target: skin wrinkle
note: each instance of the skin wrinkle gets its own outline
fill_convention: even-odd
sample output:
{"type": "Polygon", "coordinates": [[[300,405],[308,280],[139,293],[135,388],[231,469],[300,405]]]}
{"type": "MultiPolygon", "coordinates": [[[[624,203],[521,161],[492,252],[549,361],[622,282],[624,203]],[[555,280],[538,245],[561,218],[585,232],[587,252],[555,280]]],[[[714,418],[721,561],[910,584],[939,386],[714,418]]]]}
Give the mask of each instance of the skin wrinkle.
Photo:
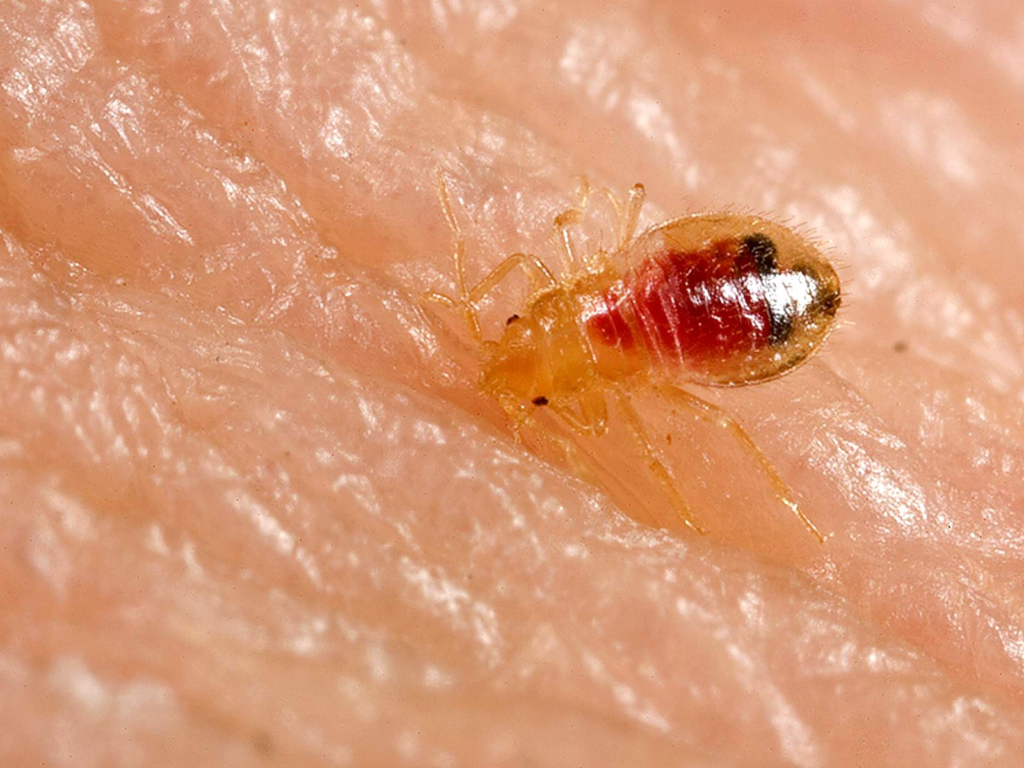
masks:
{"type": "MultiPolygon", "coordinates": [[[[0,762],[93,765],[267,764],[670,765],[697,755],[711,765],[817,764],[1018,765],[1024,749],[1021,730],[1019,480],[1015,435],[1022,388],[1020,292],[1013,144],[1020,111],[1005,79],[977,90],[979,76],[1013,69],[992,54],[1010,24],[979,21],[973,48],[938,47],[917,5],[880,4],[849,12],[786,2],[697,10],[630,0],[609,9],[578,3],[443,4],[444,27],[426,4],[375,2],[371,11],[296,0],[222,4],[47,1],[0,10],[0,118],[0,276],[4,361],[0,369],[4,475],[1,654],[18,673],[0,676],[0,762]],[[449,242],[432,188],[437,164],[451,176],[476,275],[514,249],[556,260],[549,220],[571,203],[574,171],[620,188],[642,179],[660,209],[676,214],[715,206],[783,207],[833,242],[855,284],[849,324],[816,363],[777,383],[714,395],[751,433],[834,539],[817,550],[778,513],[762,478],[715,429],[698,434],[657,398],[637,396],[665,456],[686,475],[693,504],[715,529],[710,540],[648,529],[623,516],[606,493],[616,478],[648,494],[616,423],[588,476],[557,456],[531,455],[511,441],[498,409],[477,392],[474,363],[453,321],[417,304],[418,293],[450,277],[449,242]],[[96,532],[82,541],[60,526],[54,492],[78,507],[96,532]],[[98,722],[76,704],[85,690],[108,702],[98,722]],[[327,620],[312,646],[294,638],[317,617],[327,620]],[[147,723],[137,713],[165,695],[171,703],[147,723]],[[428,669],[446,669],[449,686],[427,685],[428,669]],[[898,115],[918,119],[903,136],[891,126],[898,115]],[[796,50],[805,79],[780,64],[796,50]],[[411,584],[399,564],[431,577],[411,584]],[[528,665],[528,642],[549,638],[528,665]],[[954,160],[927,162],[943,146],[954,160]]],[[[600,211],[578,233],[581,250],[615,230],[600,211]]],[[[500,318],[519,305],[511,290],[494,298],[500,318]]]]}

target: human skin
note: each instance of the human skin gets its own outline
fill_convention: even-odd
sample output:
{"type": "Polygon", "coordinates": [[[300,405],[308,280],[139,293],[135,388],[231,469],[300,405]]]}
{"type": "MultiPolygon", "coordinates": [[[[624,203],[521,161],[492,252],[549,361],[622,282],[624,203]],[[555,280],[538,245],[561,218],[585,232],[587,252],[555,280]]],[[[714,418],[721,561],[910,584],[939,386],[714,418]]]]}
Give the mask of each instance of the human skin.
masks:
{"type": "MultiPolygon", "coordinates": [[[[880,2],[843,10],[815,2],[725,3],[707,11],[672,2],[247,2],[6,0],[0,7],[0,499],[0,716],[3,765],[713,766],[1020,765],[1024,757],[1024,514],[1022,253],[1024,13],[1014,4],[880,2]],[[819,356],[785,379],[740,389],[695,391],[742,422],[829,540],[820,546],[780,504],[764,476],[726,433],[641,390],[632,396],[707,536],[683,529],[614,417],[610,437],[588,442],[541,417],[517,444],[499,408],[478,391],[476,353],[458,316],[420,301],[425,290],[452,291],[451,242],[434,187],[438,169],[449,181],[474,277],[520,249],[558,264],[551,219],[573,202],[577,175],[619,191],[640,180],[649,192],[643,225],[697,210],[755,210],[798,225],[838,260],[846,289],[839,328],[819,356]]],[[[608,205],[595,204],[576,234],[581,249],[608,243],[616,221],[608,205]]],[[[524,282],[511,279],[485,313],[491,333],[522,302],[524,282]]]]}

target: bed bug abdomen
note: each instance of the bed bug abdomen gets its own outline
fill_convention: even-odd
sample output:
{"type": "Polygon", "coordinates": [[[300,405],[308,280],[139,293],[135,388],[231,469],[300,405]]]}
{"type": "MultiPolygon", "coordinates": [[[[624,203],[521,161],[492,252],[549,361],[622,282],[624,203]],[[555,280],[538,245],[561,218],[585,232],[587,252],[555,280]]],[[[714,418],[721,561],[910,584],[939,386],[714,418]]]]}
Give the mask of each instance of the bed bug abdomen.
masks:
{"type": "Polygon", "coordinates": [[[718,215],[683,218],[651,231],[636,242],[626,256],[630,266],[619,281],[605,290],[588,314],[587,325],[592,342],[628,354],[645,354],[652,369],[701,383],[722,386],[746,384],[776,377],[790,370],[817,348],[830,330],[840,302],[839,285],[834,270],[814,248],[787,229],[753,217],[718,215]]]}

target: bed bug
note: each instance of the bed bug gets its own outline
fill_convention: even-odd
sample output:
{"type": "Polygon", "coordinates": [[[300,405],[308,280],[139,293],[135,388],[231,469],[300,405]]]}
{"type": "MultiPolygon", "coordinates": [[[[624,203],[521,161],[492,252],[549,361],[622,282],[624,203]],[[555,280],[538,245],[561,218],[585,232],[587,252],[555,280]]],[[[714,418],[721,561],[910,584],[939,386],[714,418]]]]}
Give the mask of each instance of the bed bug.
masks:
{"type": "Polygon", "coordinates": [[[518,252],[506,258],[475,286],[467,283],[464,239],[446,183],[438,174],[438,191],[444,216],[453,235],[456,297],[434,292],[427,297],[462,313],[481,354],[480,387],[501,404],[517,433],[539,407],[551,410],[575,432],[603,436],[609,429],[609,401],[614,402],[654,475],[665,489],[684,523],[698,532],[705,532],[680,494],[670,470],[659,457],[629,396],[642,388],[653,388],[677,405],[728,431],[763,470],[779,498],[820,542],[825,538],[795,502],[791,490],[744,429],[722,409],[680,386],[734,387],[761,383],[790,373],[821,346],[833,327],[842,297],[836,271],[812,244],[784,226],[756,216],[729,213],[695,214],[672,219],[636,234],[645,192],[642,184],[632,186],[625,201],[604,190],[620,220],[615,247],[578,255],[570,231],[582,218],[590,197],[589,184],[581,183],[576,205],[554,219],[564,265],[558,276],[536,256],[518,252]],[[498,339],[484,339],[479,315],[482,301],[516,269],[527,273],[533,290],[523,307],[509,317],[498,339]]]}

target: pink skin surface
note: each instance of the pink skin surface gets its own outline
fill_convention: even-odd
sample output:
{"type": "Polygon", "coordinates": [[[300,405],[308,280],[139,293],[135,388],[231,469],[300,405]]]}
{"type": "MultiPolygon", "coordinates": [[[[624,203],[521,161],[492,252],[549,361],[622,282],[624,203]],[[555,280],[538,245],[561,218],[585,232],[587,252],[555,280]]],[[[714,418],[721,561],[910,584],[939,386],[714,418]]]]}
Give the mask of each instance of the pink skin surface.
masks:
{"type": "MultiPolygon", "coordinates": [[[[673,2],[334,0],[5,0],[0,7],[0,715],[0,764],[63,766],[692,766],[1007,765],[1024,764],[1024,269],[1024,148],[1024,11],[1017,2],[882,1],[845,11],[817,1],[701,5],[673,2]],[[844,266],[843,322],[820,356],[786,379],[747,388],[698,392],[736,416],[775,464],[830,541],[816,545],[729,436],[647,391],[632,394],[708,537],[683,531],[616,419],[610,436],[561,455],[566,431],[541,418],[516,445],[498,406],[478,392],[476,355],[457,316],[419,302],[426,289],[453,291],[449,233],[433,187],[436,168],[449,180],[476,279],[511,251],[528,250],[557,265],[551,218],[574,201],[575,173],[620,191],[641,180],[650,192],[644,225],[697,210],[760,210],[807,227],[844,266]]],[[[595,203],[576,235],[581,249],[609,242],[615,222],[608,206],[595,203]]],[[[489,307],[488,332],[522,302],[522,280],[510,279],[489,307]]]]}

